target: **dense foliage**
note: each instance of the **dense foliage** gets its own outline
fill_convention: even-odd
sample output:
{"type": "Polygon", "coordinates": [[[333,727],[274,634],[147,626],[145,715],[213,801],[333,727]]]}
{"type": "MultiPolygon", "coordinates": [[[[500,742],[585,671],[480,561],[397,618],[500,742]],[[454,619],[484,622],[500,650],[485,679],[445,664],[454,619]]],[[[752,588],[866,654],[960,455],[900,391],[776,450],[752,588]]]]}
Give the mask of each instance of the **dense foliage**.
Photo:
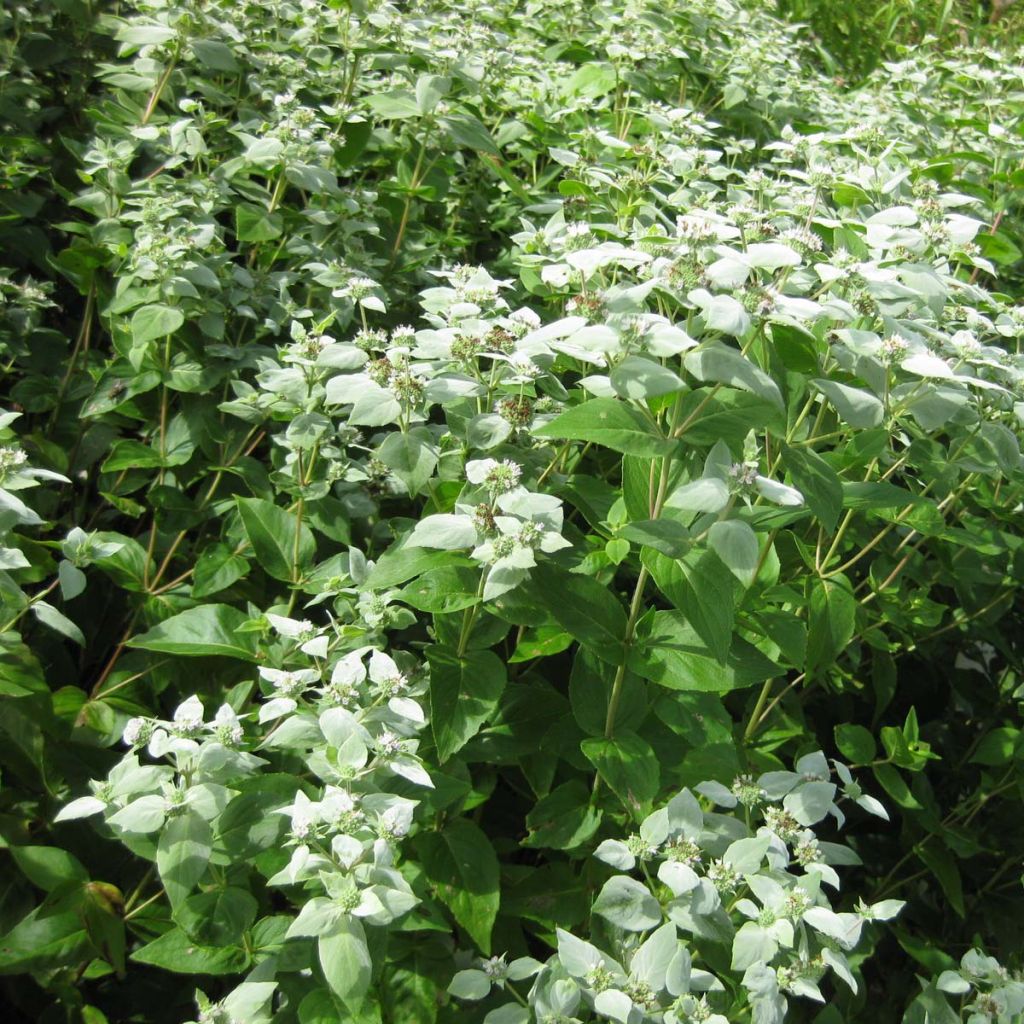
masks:
{"type": "Polygon", "coordinates": [[[808,29],[815,55],[824,67],[844,79],[852,76],[856,81],[876,69],[902,47],[923,44],[938,47],[959,47],[983,35],[1011,41],[1020,34],[1023,14],[1016,0],[855,0],[841,4],[820,0],[776,0],[776,11],[785,18],[803,23],[808,29]]]}
{"type": "MultiPolygon", "coordinates": [[[[0,996],[12,1020],[226,1024],[688,1022],[1011,1022],[1024,1015],[1024,791],[1020,618],[1024,304],[1019,304],[1024,170],[1024,58],[1004,35],[962,46],[897,50],[855,89],[834,81],[842,50],[756,0],[447,3],[41,0],[2,9],[0,342],[6,383],[0,428],[0,837],[6,869],[0,915],[0,996]]],[[[816,4],[782,11],[813,24],[816,4]]]]}

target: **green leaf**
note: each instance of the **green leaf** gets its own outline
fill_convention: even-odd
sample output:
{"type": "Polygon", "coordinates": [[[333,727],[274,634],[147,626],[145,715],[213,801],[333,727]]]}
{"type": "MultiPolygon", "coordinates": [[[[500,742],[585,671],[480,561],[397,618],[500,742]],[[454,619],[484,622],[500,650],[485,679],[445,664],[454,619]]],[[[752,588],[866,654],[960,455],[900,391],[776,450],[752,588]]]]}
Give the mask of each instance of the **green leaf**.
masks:
{"type": "Polygon", "coordinates": [[[617,394],[624,399],[639,400],[676,392],[685,387],[683,380],[671,370],[652,360],[637,356],[628,356],[614,367],[609,375],[612,386],[617,394]]]}
{"type": "Polygon", "coordinates": [[[119,977],[123,977],[125,971],[126,931],[124,917],[124,902],[120,890],[108,883],[90,882],[83,886],[77,909],[92,943],[101,956],[114,968],[119,977]]]}
{"type": "Polygon", "coordinates": [[[237,240],[241,242],[261,242],[270,241],[281,236],[283,232],[283,219],[280,213],[271,212],[261,206],[243,203],[235,207],[235,232],[237,240]]]}
{"type": "Polygon", "coordinates": [[[854,724],[842,724],[835,726],[834,733],[837,747],[846,759],[852,764],[869,764],[876,758],[877,748],[875,740],[871,733],[864,727],[854,724]]]}
{"type": "Polygon", "coordinates": [[[271,576],[278,580],[293,581],[313,562],[316,546],[312,531],[292,513],[263,499],[236,497],[236,503],[246,536],[261,567],[271,576]]]}
{"type": "Polygon", "coordinates": [[[738,637],[734,639],[726,664],[722,665],[702,641],[695,630],[677,611],[656,611],[645,616],[638,627],[636,641],[629,651],[628,666],[639,675],[670,689],[723,693],[754,685],[781,674],[782,669],[751,645],[738,637]]]}
{"type": "Polygon", "coordinates": [[[873,766],[873,772],[879,783],[890,797],[904,810],[919,811],[923,809],[921,805],[913,795],[899,771],[890,764],[878,764],[873,766]]]}
{"type": "MultiPolygon", "coordinates": [[[[583,732],[593,736],[603,736],[606,725],[608,708],[618,667],[601,660],[582,646],[576,651],[569,683],[569,696],[574,718],[583,732]]],[[[616,721],[617,728],[631,729],[639,726],[647,712],[646,684],[632,672],[627,671],[620,682],[616,721]]]]}
{"type": "Polygon", "coordinates": [[[760,560],[760,545],[756,534],[748,524],[739,520],[725,520],[713,524],[709,530],[708,541],[711,548],[733,575],[747,588],[753,584],[760,560]]]}
{"type": "Polygon", "coordinates": [[[843,497],[843,507],[858,510],[901,509],[906,506],[925,501],[905,488],[883,481],[857,481],[842,483],[843,497]]]}
{"type": "Polygon", "coordinates": [[[616,565],[620,565],[628,556],[631,549],[630,541],[622,537],[616,537],[606,542],[604,550],[610,561],[616,565]]]}
{"type": "Polygon", "coordinates": [[[612,398],[595,398],[564,411],[552,421],[535,430],[534,435],[542,437],[588,441],[624,453],[647,457],[671,454],[678,443],[661,435],[653,423],[649,421],[637,410],[623,402],[612,398]]]}
{"type": "Polygon", "coordinates": [[[597,770],[602,779],[638,820],[657,795],[660,785],[660,769],[658,759],[650,745],[633,731],[618,728],[612,738],[593,738],[584,740],[580,746],[584,754],[597,770]]]}
{"type": "MultiPolygon", "coordinates": [[[[460,146],[500,158],[500,151],[494,141],[485,125],[475,116],[465,111],[461,111],[438,118],[439,125],[446,130],[451,139],[460,146]]],[[[488,162],[487,166],[496,170],[503,178],[508,172],[498,161],[488,162]]]]}
{"type": "Polygon", "coordinates": [[[150,341],[172,335],[183,325],[185,317],[180,309],[163,305],[149,305],[136,310],[131,319],[131,330],[133,342],[137,347],[150,341]]]}
{"type": "Polygon", "coordinates": [[[432,75],[421,75],[417,80],[415,88],[416,101],[419,112],[423,115],[430,114],[445,95],[451,90],[451,78],[432,75]]]}
{"type": "Polygon", "coordinates": [[[47,626],[81,646],[85,646],[86,640],[78,626],[60,611],[45,601],[37,600],[30,607],[36,618],[47,626]]]}
{"type": "Polygon", "coordinates": [[[232,73],[239,71],[239,65],[235,58],[231,49],[224,42],[211,39],[194,39],[189,43],[197,59],[205,66],[214,70],[232,73]]]}
{"type": "Polygon", "coordinates": [[[1024,258],[1024,254],[1018,246],[1004,233],[999,231],[979,233],[975,240],[981,250],[982,256],[1002,266],[1011,265],[1024,258]]]}
{"type": "Polygon", "coordinates": [[[404,587],[396,595],[397,599],[420,611],[450,614],[478,604],[480,600],[476,592],[479,580],[479,570],[468,566],[442,566],[428,571],[404,587]]]}
{"type": "Polygon", "coordinates": [[[837,382],[821,379],[815,379],[810,382],[824,393],[835,408],[842,420],[851,426],[859,428],[867,428],[879,426],[884,418],[884,409],[881,401],[869,392],[837,382]]]}
{"type": "Polygon", "coordinates": [[[91,943],[78,913],[47,913],[47,907],[37,907],[0,938],[0,974],[12,974],[44,969],[48,970],[79,963],[86,957],[91,956],[91,943]]]}
{"type": "Polygon", "coordinates": [[[134,23],[127,20],[117,27],[115,35],[117,39],[137,47],[154,45],[159,46],[175,38],[177,33],[175,28],[169,25],[157,24],[134,23]]]}
{"type": "Polygon", "coordinates": [[[806,503],[828,533],[833,533],[843,506],[843,490],[841,481],[830,465],[819,455],[809,449],[784,446],[782,450],[782,462],[792,478],[793,485],[803,494],[806,503]]]}
{"type": "Polygon", "coordinates": [[[248,145],[244,154],[245,161],[253,165],[265,168],[271,168],[278,164],[284,151],[284,143],[279,139],[271,137],[253,139],[252,143],[248,145]]]}
{"type": "Polygon", "coordinates": [[[617,664],[621,661],[626,625],[626,615],[622,606],[609,590],[592,578],[564,572],[549,564],[542,564],[532,570],[531,575],[537,586],[537,591],[549,612],[563,629],[603,659],[617,664]]]}
{"type": "Polygon", "coordinates": [[[755,963],[762,962],[766,963],[772,960],[778,950],[778,943],[771,934],[755,921],[747,921],[740,928],[733,939],[731,965],[732,970],[744,970],[755,963]]]}
{"type": "Polygon", "coordinates": [[[589,99],[595,99],[610,93],[616,86],[618,77],[614,67],[604,63],[587,63],[577,69],[565,84],[564,91],[567,96],[577,96],[589,99]]]}
{"type": "Polygon", "coordinates": [[[662,923],[662,908],[644,884],[623,874],[608,879],[593,905],[594,912],[624,930],[637,932],[652,929],[662,923]]]}
{"type": "Polygon", "coordinates": [[[149,965],[180,974],[230,975],[240,973],[249,965],[249,957],[243,948],[232,946],[205,947],[195,943],[181,927],[176,927],[132,953],[130,958],[133,962],[149,965]]]}
{"type": "Polygon", "coordinates": [[[164,653],[188,656],[217,655],[253,662],[258,661],[256,633],[241,631],[241,627],[248,622],[248,615],[234,608],[220,604],[210,604],[190,609],[163,621],[147,632],[129,640],[127,646],[164,653]]]}
{"type": "Polygon", "coordinates": [[[225,589],[247,574],[250,567],[248,561],[225,544],[217,542],[205,548],[197,560],[193,574],[192,597],[197,598],[208,597],[225,589]]]}
{"type": "Polygon", "coordinates": [[[726,84],[722,91],[723,108],[727,110],[732,108],[744,102],[747,98],[747,91],[738,82],[732,81],[726,84]]]}
{"type": "Polygon", "coordinates": [[[580,477],[574,475],[566,491],[567,497],[580,507],[590,524],[600,529],[605,521],[610,519],[612,509],[621,495],[629,519],[637,523],[649,520],[656,500],[659,478],[660,460],[643,458],[627,455],[621,459],[621,489],[613,489],[604,480],[582,477],[584,487],[579,486],[580,477]],[[582,506],[576,498],[576,494],[582,494],[584,502],[582,506]]]}
{"type": "Polygon", "coordinates": [[[575,780],[561,785],[539,801],[526,817],[526,824],[530,834],[522,844],[527,847],[572,850],[591,840],[600,825],[602,814],[590,804],[590,791],[580,782],[575,780]]]}
{"type": "Polygon", "coordinates": [[[455,818],[439,832],[424,832],[416,845],[424,872],[440,898],[451,911],[456,920],[485,955],[491,953],[491,934],[500,904],[499,864],[489,838],[477,825],[465,818],[455,818]]]}
{"type": "MultiPolygon", "coordinates": [[[[811,826],[822,820],[833,805],[836,792],[835,784],[822,781],[811,781],[799,786],[786,795],[783,802],[785,807],[803,826],[811,826]]],[[[744,842],[751,842],[754,840],[744,840],[744,842]]]]}
{"type": "Polygon", "coordinates": [[[982,738],[970,759],[970,763],[992,766],[999,766],[1007,764],[1015,757],[1018,750],[1024,751],[1024,741],[1020,730],[1012,727],[1001,727],[992,730],[982,738]]]}
{"type": "Polygon", "coordinates": [[[188,807],[184,812],[169,818],[161,831],[157,849],[156,864],[163,885],[173,909],[177,909],[183,902],[206,872],[212,849],[212,833],[209,823],[196,811],[188,807]]]}
{"type": "Polygon", "coordinates": [[[36,887],[48,892],[67,882],[84,882],[88,880],[88,873],[83,865],[72,855],[57,847],[39,846],[9,846],[9,850],[20,870],[36,887]]]}
{"type": "Polygon", "coordinates": [[[482,970],[467,969],[456,972],[447,990],[449,994],[461,999],[472,1000],[479,1000],[484,998],[490,993],[491,981],[482,970]]]}
{"type": "Polygon", "coordinates": [[[678,522],[670,519],[635,521],[628,524],[620,530],[619,535],[637,544],[651,548],[671,558],[679,558],[686,554],[691,548],[690,532],[678,522]]]}
{"type": "Polygon", "coordinates": [[[734,450],[741,448],[750,431],[761,429],[771,424],[781,431],[785,431],[785,424],[777,403],[743,391],[724,389],[713,395],[704,387],[681,396],[678,415],[685,427],[682,436],[688,445],[710,446],[721,440],[734,450]]]}
{"type": "Polygon", "coordinates": [[[759,871],[770,845],[770,839],[766,836],[758,836],[739,839],[730,844],[723,855],[723,861],[741,874],[753,874],[759,871]]]}
{"type": "Polygon", "coordinates": [[[852,207],[871,204],[871,197],[858,185],[846,183],[838,183],[833,189],[832,195],[834,200],[839,206],[852,207]]]}
{"type": "Polygon", "coordinates": [[[318,941],[318,956],[321,968],[330,988],[352,1014],[357,1013],[362,1006],[370,986],[372,970],[372,960],[363,926],[358,918],[345,915],[340,917],[329,933],[321,936],[318,941]]]}
{"type": "Polygon", "coordinates": [[[786,369],[803,374],[811,374],[819,370],[818,343],[813,334],[792,324],[773,322],[770,326],[772,345],[786,369]]]}
{"type": "Polygon", "coordinates": [[[946,899],[961,918],[965,918],[965,905],[961,877],[957,862],[949,850],[934,841],[920,843],[916,848],[917,855],[938,882],[946,899]]]}
{"type": "Polygon", "coordinates": [[[213,946],[223,946],[242,945],[243,935],[255,921],[259,907],[258,900],[247,890],[234,885],[188,896],[175,913],[176,921],[192,939],[200,945],[213,946]]]}
{"type": "Polygon", "coordinates": [[[284,436],[289,446],[295,450],[308,451],[316,447],[331,429],[331,422],[326,416],[320,413],[307,412],[295,416],[289,423],[284,436]]]}
{"type": "Polygon", "coordinates": [[[513,653],[508,659],[510,664],[526,662],[539,658],[547,657],[560,653],[568,648],[573,642],[571,635],[563,631],[556,625],[545,624],[525,630],[513,653]]]}
{"type": "Polygon", "coordinates": [[[408,547],[406,538],[401,542],[393,545],[377,560],[360,589],[369,590],[383,590],[403,583],[431,569],[443,566],[458,565],[473,565],[468,558],[459,556],[448,551],[429,549],[416,546],[408,547]]]}
{"type": "MultiPolygon", "coordinates": [[[[930,938],[910,935],[897,925],[890,924],[891,931],[905,952],[917,962],[921,964],[931,973],[937,976],[944,970],[956,970],[959,965],[949,954],[937,948],[930,938]]],[[[948,1016],[935,1016],[935,1024],[961,1024],[960,1016],[952,1012],[947,1002],[936,989],[935,994],[949,1012],[948,1016]]],[[[924,1024],[923,1019],[919,1019],[916,1024],[924,1024]]],[[[932,1024],[931,1019],[926,1024],[932,1024]]]]}
{"type": "Polygon", "coordinates": [[[405,433],[396,431],[389,434],[377,452],[377,458],[392,470],[405,486],[409,495],[415,497],[432,476],[438,460],[437,451],[429,431],[425,428],[417,428],[405,433]]]}
{"type": "Polygon", "coordinates": [[[768,375],[739,352],[720,344],[714,344],[687,354],[684,358],[684,367],[699,380],[726,384],[752,393],[774,404],[780,408],[784,408],[784,402],[778,386],[768,375]]]}
{"type": "Polygon", "coordinates": [[[712,477],[698,479],[682,484],[669,495],[664,506],[670,509],[679,509],[686,512],[707,512],[716,513],[725,508],[729,500],[729,488],[725,481],[712,477]]]}
{"type": "Polygon", "coordinates": [[[35,655],[28,647],[20,643],[14,643],[5,649],[0,647],[0,697],[24,697],[32,694],[49,693],[49,687],[43,675],[43,671],[35,655]]]}
{"type": "Polygon", "coordinates": [[[154,448],[141,442],[130,439],[125,439],[116,443],[103,463],[102,472],[115,472],[123,470],[157,468],[163,464],[163,459],[160,452],[154,448]]]}
{"type": "MultiPolygon", "coordinates": [[[[435,1024],[438,1014],[438,1007],[444,1003],[444,983],[447,979],[447,972],[439,971],[439,952],[427,944],[417,944],[412,953],[403,959],[402,966],[389,973],[388,981],[379,991],[385,1020],[410,1024],[435,1024]]],[[[314,1024],[337,1024],[336,1014],[314,1024]]],[[[308,1024],[303,1020],[299,1024],[308,1024]]]]}
{"type": "Polygon", "coordinates": [[[911,749],[903,731],[895,727],[886,726],[881,729],[880,735],[888,760],[896,766],[913,771],[918,770],[925,764],[911,749]]]}
{"type": "Polygon", "coordinates": [[[446,646],[435,645],[427,648],[426,655],[431,671],[430,694],[431,724],[439,760],[442,764],[467,743],[493,714],[506,684],[505,666],[492,651],[471,651],[460,657],[446,646]]]}
{"type": "Polygon", "coordinates": [[[292,775],[264,773],[235,784],[234,788],[240,791],[227,805],[216,820],[216,853],[224,852],[234,861],[239,862],[251,859],[266,850],[279,846],[287,835],[289,822],[287,817],[271,812],[291,803],[300,785],[299,780],[292,775]]]}
{"type": "Polygon", "coordinates": [[[643,559],[659,588],[685,618],[717,660],[724,664],[728,657],[733,634],[736,582],[713,551],[706,551],[689,558],[674,560],[659,554],[649,554],[643,559]]]}
{"type": "Polygon", "coordinates": [[[369,96],[367,102],[372,112],[382,119],[401,119],[421,116],[421,110],[414,95],[406,90],[395,90],[369,96]]]}
{"type": "Polygon", "coordinates": [[[472,518],[465,514],[442,513],[433,515],[427,515],[418,522],[405,542],[407,546],[456,551],[473,547],[478,543],[478,531],[472,518]]]}
{"type": "Polygon", "coordinates": [[[843,575],[827,579],[816,579],[812,585],[808,610],[808,634],[805,670],[810,677],[831,666],[853,637],[856,621],[857,603],[849,583],[843,575]]]}

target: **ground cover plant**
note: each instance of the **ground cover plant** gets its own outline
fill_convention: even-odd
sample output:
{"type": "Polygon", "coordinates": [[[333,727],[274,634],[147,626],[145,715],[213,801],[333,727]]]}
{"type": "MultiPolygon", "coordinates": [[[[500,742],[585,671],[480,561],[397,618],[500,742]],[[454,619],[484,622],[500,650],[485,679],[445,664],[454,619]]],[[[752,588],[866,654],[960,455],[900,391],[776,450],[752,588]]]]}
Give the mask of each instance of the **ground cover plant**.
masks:
{"type": "Polygon", "coordinates": [[[1024,69],[1005,26],[950,47],[898,48],[856,87],[840,83],[808,13],[755,2],[514,4],[136,1],[109,5],[59,0],[3,9],[0,343],[5,369],[0,445],[0,801],[0,984],[11,1019],[84,1022],[487,1022],[1010,1022],[1024,1014],[1020,707],[1021,439],[1024,428],[1021,280],[1024,69]]]}

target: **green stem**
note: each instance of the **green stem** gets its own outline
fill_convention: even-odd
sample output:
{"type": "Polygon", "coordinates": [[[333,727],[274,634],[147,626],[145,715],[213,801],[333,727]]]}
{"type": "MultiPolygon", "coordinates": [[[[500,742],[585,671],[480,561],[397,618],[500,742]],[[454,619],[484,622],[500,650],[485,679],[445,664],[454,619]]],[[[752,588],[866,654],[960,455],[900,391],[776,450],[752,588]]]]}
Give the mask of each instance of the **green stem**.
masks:
{"type": "Polygon", "coordinates": [[[390,261],[391,266],[395,263],[408,225],[414,190],[419,187],[419,175],[421,170],[426,147],[426,137],[420,145],[416,162],[410,180],[409,187],[392,250],[390,261]]]}
{"type": "Polygon", "coordinates": [[[476,594],[478,600],[465,610],[457,648],[457,657],[461,659],[465,653],[478,610],[482,600],[487,574],[486,569],[481,575],[476,594]]]}
{"type": "Polygon", "coordinates": [[[54,408],[49,421],[48,432],[52,432],[57,421],[63,399],[75,368],[80,354],[88,352],[89,348],[96,291],[94,283],[88,291],[81,324],[67,367],[63,375],[55,400],[54,408]]]}
{"type": "MultiPolygon", "coordinates": [[[[615,722],[622,692],[628,660],[629,651],[633,641],[636,627],[640,614],[644,590],[649,576],[647,566],[642,566],[632,595],[623,642],[623,655],[613,680],[606,716],[604,735],[606,739],[610,739],[614,733],[615,722]]],[[[666,497],[673,455],[666,455],[662,460],[658,491],[651,509],[651,519],[659,519],[666,497]]],[[[679,408],[678,400],[673,408],[671,429],[674,433],[675,423],[679,408]]],[[[596,774],[593,793],[596,796],[600,781],[600,776],[596,774]]]]}
{"type": "Polygon", "coordinates": [[[612,738],[627,666],[629,649],[633,641],[636,623],[637,623],[644,590],[649,574],[646,566],[642,567],[633,592],[623,643],[624,651],[613,681],[606,717],[604,735],[606,739],[612,738]]]}
{"type": "Polygon", "coordinates": [[[760,692],[743,735],[743,741],[746,745],[751,739],[761,718],[765,706],[771,693],[772,686],[774,679],[772,678],[765,681],[760,692]]]}
{"type": "Polygon", "coordinates": [[[30,609],[33,605],[42,600],[54,590],[59,584],[59,580],[55,579],[48,587],[30,599],[28,603],[10,620],[0,629],[0,633],[8,631],[13,628],[30,609]]]}
{"type": "Polygon", "coordinates": [[[177,58],[177,52],[175,52],[170,61],[167,67],[159,79],[150,97],[139,125],[146,125],[155,111],[158,102],[176,66],[177,58]]]}
{"type": "Polygon", "coordinates": [[[292,572],[293,582],[297,584],[301,576],[299,562],[304,510],[304,498],[299,497],[296,510],[296,519],[292,553],[292,572]]]}

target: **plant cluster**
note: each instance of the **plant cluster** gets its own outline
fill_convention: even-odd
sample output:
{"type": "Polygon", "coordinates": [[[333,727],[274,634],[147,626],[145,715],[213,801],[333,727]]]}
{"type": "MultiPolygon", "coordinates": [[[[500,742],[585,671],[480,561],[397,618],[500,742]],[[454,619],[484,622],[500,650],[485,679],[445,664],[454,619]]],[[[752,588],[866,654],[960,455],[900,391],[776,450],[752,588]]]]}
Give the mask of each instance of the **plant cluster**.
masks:
{"type": "Polygon", "coordinates": [[[8,11],[10,70],[0,82],[7,268],[0,277],[0,346],[9,383],[0,428],[0,837],[12,865],[0,914],[2,996],[25,1020],[210,1024],[692,1022],[1015,1021],[1023,1014],[1020,640],[1024,305],[1020,304],[1023,55],[989,47],[909,51],[851,91],[814,72],[800,31],[754,1],[511,3],[134,0],[109,9],[64,2],[8,11]]]}

